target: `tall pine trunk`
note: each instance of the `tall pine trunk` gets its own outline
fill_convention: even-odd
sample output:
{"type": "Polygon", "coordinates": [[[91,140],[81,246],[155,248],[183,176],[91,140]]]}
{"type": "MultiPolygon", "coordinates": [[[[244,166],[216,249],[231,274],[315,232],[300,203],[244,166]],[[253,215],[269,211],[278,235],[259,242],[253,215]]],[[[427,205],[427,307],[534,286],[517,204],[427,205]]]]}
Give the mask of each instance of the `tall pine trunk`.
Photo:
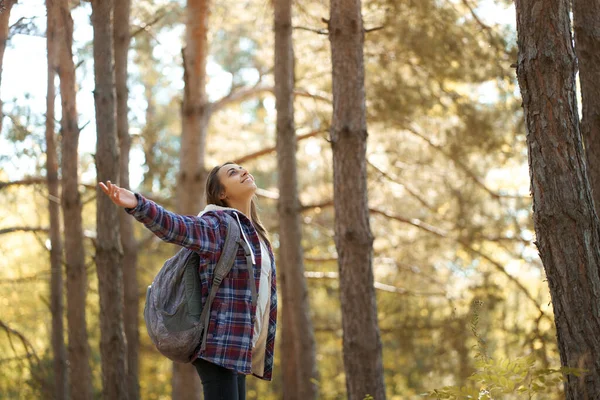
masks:
{"type": "Polygon", "coordinates": [[[182,109],[182,130],[180,160],[180,167],[177,198],[178,202],[178,212],[196,214],[203,205],[203,200],[205,177],[205,169],[204,160],[207,128],[209,116],[208,103],[205,87],[206,83],[206,61],[208,53],[208,42],[207,38],[208,28],[209,0],[188,0],[187,7],[186,38],[186,45],[183,50],[184,72],[184,93],[182,109]]]}
{"type": "MultiPolygon", "coordinates": [[[[127,350],[123,322],[123,289],[122,256],[119,231],[119,209],[97,188],[97,227],[96,260],[100,300],[100,322],[103,393],[104,398],[108,400],[128,399],[127,383],[127,350]]],[[[116,133],[116,116],[115,79],[113,65],[113,25],[112,18],[113,0],[92,0],[93,47],[95,86],[94,94],[97,136],[96,164],[98,181],[119,181],[119,154],[116,133]]]]}
{"type": "Polygon", "coordinates": [[[61,149],[62,195],[61,199],[64,222],[67,302],[69,385],[71,399],[92,399],[92,376],[89,362],[90,352],[86,327],[86,311],[87,275],[85,261],[82,221],[82,207],[78,184],[78,148],[79,136],[78,117],[76,105],[75,70],[72,53],[73,25],[68,0],[58,0],[58,21],[56,25],[56,32],[59,43],[59,69],[61,101],[62,110],[61,129],[62,136],[61,149]]]}
{"type": "MultiPolygon", "coordinates": [[[[13,6],[17,1],[15,0],[7,0],[2,3],[3,8],[0,14],[0,85],[1,83],[3,64],[4,55],[9,34],[9,22],[11,10],[13,6]]],[[[4,114],[2,110],[3,106],[1,99],[0,100],[0,133],[2,130],[2,123],[4,114]]]]}
{"type": "MultiPolygon", "coordinates": [[[[127,344],[128,389],[130,400],[140,399],[139,374],[139,302],[137,272],[137,263],[138,251],[133,229],[133,220],[125,213],[119,213],[121,242],[123,249],[124,320],[125,332],[127,344]]],[[[131,144],[128,120],[128,88],[127,84],[128,72],[128,53],[131,39],[130,32],[130,19],[131,0],[122,0],[114,3],[114,44],[115,70],[117,130],[119,142],[120,170],[119,176],[120,186],[129,189],[129,155],[131,144]]]]}
{"type": "Polygon", "coordinates": [[[62,254],[63,248],[60,230],[60,199],[58,173],[58,160],[55,136],[55,103],[56,95],[55,78],[58,67],[57,62],[57,39],[56,35],[57,11],[55,0],[46,0],[47,16],[47,51],[48,69],[45,137],[46,141],[46,163],[48,194],[48,203],[50,226],[50,262],[51,268],[50,291],[50,299],[52,319],[52,327],[51,336],[53,355],[54,387],[54,399],[61,400],[68,398],[68,383],[66,349],[64,338],[63,263],[62,254]]]}
{"type": "Polygon", "coordinates": [[[136,63],[140,71],[141,83],[144,89],[144,99],[146,103],[145,118],[145,123],[141,135],[142,149],[144,153],[144,157],[147,167],[142,180],[141,187],[143,191],[152,191],[152,186],[159,178],[158,163],[155,153],[155,148],[158,144],[159,138],[159,128],[157,122],[156,110],[155,87],[159,72],[155,70],[156,61],[152,54],[152,45],[150,35],[138,35],[136,38],[136,63]]]}
{"type": "Polygon", "coordinates": [[[372,265],[373,237],[370,228],[367,191],[366,154],[367,137],[363,55],[364,33],[360,0],[331,0],[330,7],[329,36],[332,56],[333,112],[331,131],[331,141],[333,156],[335,223],[335,239],[338,256],[343,335],[343,353],[348,399],[361,400],[368,394],[377,400],[385,398],[382,358],[382,348],[378,324],[372,265]]]}
{"type": "MultiPolygon", "coordinates": [[[[184,214],[197,214],[202,208],[204,201],[205,166],[204,162],[206,135],[209,115],[208,104],[205,88],[206,82],[206,61],[208,53],[208,43],[207,34],[208,30],[209,0],[187,0],[186,41],[183,51],[184,73],[184,95],[182,109],[182,131],[180,147],[180,168],[177,190],[177,212],[184,214]]],[[[195,369],[190,365],[173,363],[172,399],[177,400],[199,399],[201,395],[201,387],[200,380],[195,369]]]]}
{"type": "Polygon", "coordinates": [[[294,59],[292,35],[292,0],[274,0],[275,59],[274,64],[275,92],[277,115],[277,155],[279,176],[278,181],[280,196],[278,206],[280,222],[280,238],[279,279],[282,295],[282,333],[281,358],[286,361],[282,363],[283,373],[283,399],[309,400],[317,398],[315,350],[314,334],[310,317],[306,282],[304,271],[301,226],[297,182],[296,154],[297,146],[294,122],[293,90],[294,86],[294,59]]]}
{"type": "Polygon", "coordinates": [[[576,62],[571,38],[568,0],[553,0],[542,3],[531,0],[516,0],[519,57],[517,71],[526,119],[534,223],[540,255],[546,272],[554,311],[561,365],[589,370],[582,377],[568,376],[565,386],[567,399],[596,399],[600,391],[600,320],[598,301],[600,297],[600,225],[596,214],[586,173],[585,159],[579,127],[575,82],[576,62]]]}
{"type": "Polygon", "coordinates": [[[600,209],[600,85],[597,84],[600,80],[600,0],[573,0],[573,10],[575,41],[575,47],[579,68],[579,75],[582,99],[582,112],[581,131],[585,145],[585,149],[587,158],[588,176],[591,186],[597,215],[600,209]]]}
{"type": "Polygon", "coordinates": [[[144,190],[151,191],[153,183],[157,178],[157,168],[153,168],[157,163],[156,158],[154,153],[154,149],[159,140],[158,135],[156,111],[156,101],[154,91],[154,87],[149,82],[144,82],[144,96],[147,106],[145,112],[145,125],[142,132],[144,157],[148,166],[147,170],[144,175],[142,183],[144,190]]]}

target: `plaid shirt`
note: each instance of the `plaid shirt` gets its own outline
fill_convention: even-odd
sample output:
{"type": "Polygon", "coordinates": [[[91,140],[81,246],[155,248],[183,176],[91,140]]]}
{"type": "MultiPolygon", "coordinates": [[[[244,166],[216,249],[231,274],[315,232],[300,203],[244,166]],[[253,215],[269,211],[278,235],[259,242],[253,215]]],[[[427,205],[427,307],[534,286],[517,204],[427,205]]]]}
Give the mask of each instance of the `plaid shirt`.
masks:
{"type": "MultiPolygon", "coordinates": [[[[248,273],[245,268],[246,260],[243,250],[240,246],[233,268],[222,282],[211,307],[209,325],[207,331],[206,349],[197,353],[198,357],[231,370],[244,374],[251,374],[252,342],[256,310],[256,306],[252,306],[251,290],[248,286],[248,273]]],[[[201,283],[202,299],[204,304],[211,289],[213,273],[225,242],[226,230],[224,223],[225,213],[230,214],[235,221],[235,210],[213,206],[206,207],[210,210],[198,216],[184,216],[173,213],[136,193],[138,204],[135,208],[126,210],[162,240],[182,246],[197,252],[200,256],[199,274],[201,283]]],[[[260,379],[271,380],[273,366],[277,311],[277,302],[275,264],[271,247],[267,244],[272,267],[270,310],[266,348],[264,374],[260,379]]],[[[237,212],[244,232],[255,255],[254,276],[258,294],[260,281],[262,257],[259,237],[250,220],[242,212],[237,212]]]]}

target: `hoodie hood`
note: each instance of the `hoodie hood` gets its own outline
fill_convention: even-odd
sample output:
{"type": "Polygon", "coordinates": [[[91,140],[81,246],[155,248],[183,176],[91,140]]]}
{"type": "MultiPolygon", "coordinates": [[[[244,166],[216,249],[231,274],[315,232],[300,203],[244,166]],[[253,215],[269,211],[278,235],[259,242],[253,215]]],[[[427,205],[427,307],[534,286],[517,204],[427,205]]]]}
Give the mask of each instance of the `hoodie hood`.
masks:
{"type": "Polygon", "coordinates": [[[208,204],[203,211],[198,214],[198,218],[199,217],[208,212],[217,211],[229,211],[233,213],[238,224],[244,241],[246,242],[250,250],[252,261],[255,265],[256,261],[255,256],[249,241],[246,236],[241,222],[239,216],[241,213],[251,224],[251,220],[238,210],[234,208],[220,206],[212,204],[208,204]]]}
{"type": "Polygon", "coordinates": [[[199,217],[208,212],[215,211],[230,211],[238,213],[240,213],[240,211],[236,209],[228,207],[224,207],[213,204],[210,204],[206,205],[205,209],[198,214],[198,218],[199,217]]]}

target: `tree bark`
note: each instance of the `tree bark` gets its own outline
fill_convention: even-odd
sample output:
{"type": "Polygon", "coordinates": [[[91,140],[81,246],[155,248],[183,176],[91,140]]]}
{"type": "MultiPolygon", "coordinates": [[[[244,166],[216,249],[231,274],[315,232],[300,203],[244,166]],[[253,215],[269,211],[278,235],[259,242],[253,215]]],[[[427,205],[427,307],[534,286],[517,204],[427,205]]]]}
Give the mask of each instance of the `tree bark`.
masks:
{"type": "Polygon", "coordinates": [[[580,85],[582,94],[582,111],[581,132],[583,137],[587,159],[588,174],[597,215],[600,208],[600,87],[598,83],[600,79],[600,0],[573,0],[573,11],[576,53],[578,60],[580,85]]]}
{"type": "MultiPolygon", "coordinates": [[[[187,0],[186,44],[183,50],[184,76],[184,95],[182,109],[182,127],[180,159],[180,168],[177,190],[177,212],[184,214],[197,214],[202,208],[204,201],[205,166],[204,160],[206,137],[209,115],[209,110],[205,87],[206,83],[206,61],[208,53],[208,43],[207,34],[208,30],[209,0],[187,0]]],[[[172,399],[177,400],[199,399],[202,393],[200,380],[194,367],[190,365],[173,363],[172,399]]]]}
{"type": "Polygon", "coordinates": [[[58,400],[68,399],[68,383],[66,349],[64,335],[63,269],[61,230],[60,223],[60,199],[58,173],[58,161],[55,137],[55,101],[56,97],[55,78],[58,67],[57,57],[58,43],[56,35],[57,11],[55,0],[46,0],[47,16],[47,51],[48,67],[46,123],[46,163],[48,194],[50,250],[50,261],[51,269],[50,290],[52,322],[51,336],[52,340],[54,380],[54,397],[58,400]]]}
{"type": "MultiPolygon", "coordinates": [[[[100,300],[100,315],[103,394],[104,398],[112,400],[128,398],[127,379],[127,350],[123,322],[123,285],[122,256],[119,231],[119,210],[98,187],[97,202],[97,227],[96,260],[100,300]]],[[[96,160],[98,181],[119,181],[119,154],[116,135],[116,112],[113,43],[112,0],[92,0],[93,48],[95,83],[94,93],[96,118],[97,142],[96,160]]]]}
{"type": "MultiPolygon", "coordinates": [[[[127,383],[130,400],[140,399],[139,374],[139,303],[137,273],[137,263],[138,251],[133,229],[133,219],[125,213],[119,213],[121,242],[123,250],[124,317],[125,334],[127,343],[127,362],[128,372],[127,383]]],[[[130,33],[130,19],[131,0],[124,0],[114,3],[114,46],[115,68],[117,132],[119,141],[120,171],[119,176],[120,186],[129,189],[129,155],[131,144],[128,120],[128,88],[127,84],[128,72],[128,54],[131,40],[130,33]]]]}
{"type": "Polygon", "coordinates": [[[72,399],[92,399],[92,375],[89,363],[90,352],[86,327],[86,312],[87,274],[85,266],[84,238],[82,224],[82,207],[80,194],[78,188],[78,147],[79,137],[78,116],[76,106],[75,69],[72,52],[73,23],[68,0],[58,0],[58,22],[56,26],[59,45],[59,71],[62,112],[61,127],[62,136],[61,149],[62,195],[61,200],[64,224],[67,295],[67,312],[68,334],[69,390],[72,399]]]}
{"type": "Polygon", "coordinates": [[[208,53],[208,43],[207,38],[208,28],[209,0],[188,0],[187,5],[186,40],[186,46],[183,50],[184,72],[184,95],[182,109],[182,129],[179,178],[178,187],[178,212],[197,213],[203,204],[205,173],[204,156],[209,113],[209,105],[205,89],[206,81],[206,61],[208,53]]]}
{"type": "Polygon", "coordinates": [[[156,158],[155,151],[155,147],[158,145],[159,137],[156,119],[156,104],[154,88],[150,83],[144,81],[144,91],[147,104],[145,112],[145,124],[142,132],[144,157],[147,167],[143,177],[142,188],[151,193],[156,180],[159,179],[158,168],[160,164],[156,158]]]}
{"type": "Polygon", "coordinates": [[[145,112],[145,124],[142,131],[141,139],[145,160],[147,167],[144,173],[141,188],[147,192],[151,192],[155,183],[159,178],[159,162],[156,158],[155,149],[159,141],[158,126],[156,113],[155,87],[157,80],[158,71],[155,70],[156,62],[152,54],[152,45],[150,42],[151,38],[147,35],[141,35],[136,38],[135,44],[136,46],[136,62],[140,70],[141,82],[144,88],[144,95],[147,105],[145,112]]]}
{"type": "Polygon", "coordinates": [[[600,317],[598,300],[600,296],[600,225],[594,209],[590,186],[587,177],[577,109],[575,81],[576,63],[571,37],[568,0],[555,0],[542,3],[530,0],[516,0],[519,56],[517,71],[526,119],[534,223],[537,239],[537,244],[547,277],[554,311],[560,357],[563,366],[589,370],[581,378],[569,374],[565,384],[566,398],[571,399],[596,399],[600,391],[600,317]]]}
{"type": "Polygon", "coordinates": [[[294,60],[292,34],[292,0],[274,0],[275,59],[274,64],[275,92],[277,115],[277,149],[279,198],[278,207],[280,222],[280,236],[279,279],[282,295],[282,315],[281,354],[283,373],[283,399],[309,400],[317,398],[315,350],[314,334],[310,317],[307,287],[304,271],[299,199],[298,198],[296,157],[297,141],[295,133],[293,96],[294,82],[294,60]]]}
{"type": "Polygon", "coordinates": [[[368,394],[378,400],[385,398],[380,332],[379,331],[372,265],[373,237],[370,228],[367,194],[366,157],[367,132],[366,121],[363,50],[364,34],[360,0],[331,0],[330,7],[329,35],[332,57],[333,111],[331,131],[331,140],[333,156],[335,222],[335,239],[339,260],[340,290],[342,314],[344,363],[348,399],[362,399],[368,394]]]}
{"type": "MultiPolygon", "coordinates": [[[[9,22],[11,10],[14,4],[16,4],[17,0],[5,0],[3,3],[4,9],[0,13],[0,86],[1,84],[2,73],[3,67],[3,60],[7,42],[9,34],[9,22]]],[[[1,99],[0,100],[0,133],[2,130],[3,122],[3,117],[4,115],[2,110],[3,106],[1,99]]]]}

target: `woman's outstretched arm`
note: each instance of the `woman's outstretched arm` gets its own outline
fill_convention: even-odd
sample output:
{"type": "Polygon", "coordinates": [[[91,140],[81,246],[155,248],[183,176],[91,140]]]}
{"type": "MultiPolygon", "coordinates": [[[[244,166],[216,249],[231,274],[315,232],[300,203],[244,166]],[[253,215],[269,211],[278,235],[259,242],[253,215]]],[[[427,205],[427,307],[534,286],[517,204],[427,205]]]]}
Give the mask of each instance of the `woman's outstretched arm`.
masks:
{"type": "Polygon", "coordinates": [[[201,253],[216,253],[222,234],[219,218],[213,213],[205,214],[201,217],[180,215],[169,211],[152,201],[108,181],[105,183],[100,182],[99,185],[106,195],[118,206],[122,207],[157,236],[164,241],[182,246],[201,253]]]}

